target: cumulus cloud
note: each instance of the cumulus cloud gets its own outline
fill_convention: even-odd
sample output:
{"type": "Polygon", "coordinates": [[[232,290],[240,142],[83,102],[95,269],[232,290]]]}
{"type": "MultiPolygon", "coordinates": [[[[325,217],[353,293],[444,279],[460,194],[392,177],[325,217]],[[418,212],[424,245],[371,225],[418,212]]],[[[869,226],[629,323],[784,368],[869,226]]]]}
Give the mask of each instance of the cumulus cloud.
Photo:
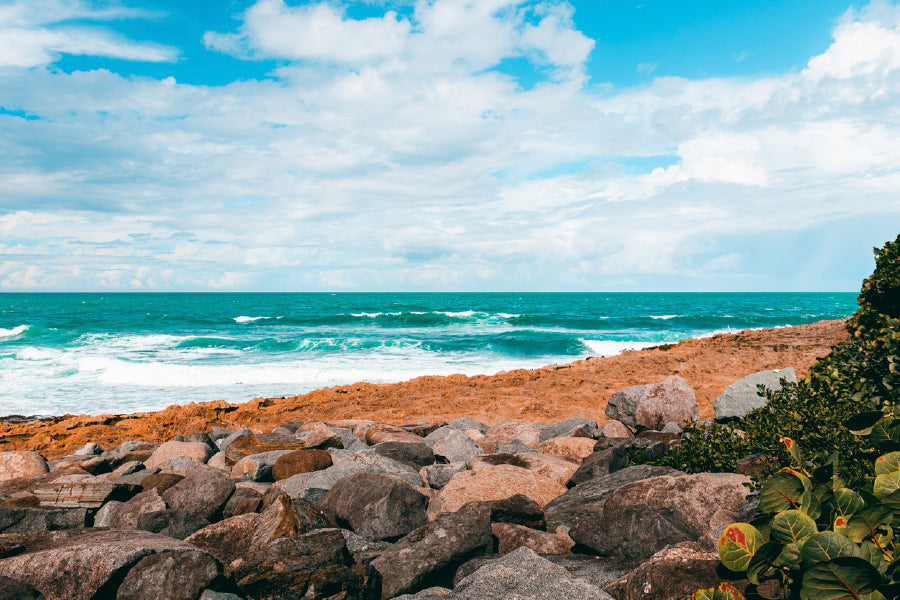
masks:
{"type": "MultiPolygon", "coordinates": [[[[752,279],[754,237],[785,233],[793,235],[854,217],[888,224],[900,211],[895,195],[900,183],[900,61],[900,13],[887,4],[848,14],[835,28],[833,42],[801,70],[776,76],[708,79],[657,78],[638,88],[614,89],[584,77],[593,42],[576,29],[570,5],[562,2],[431,0],[364,19],[351,18],[336,5],[317,2],[292,7],[278,0],[259,0],[243,13],[234,31],[207,33],[207,48],[249,58],[278,58],[280,67],[267,78],[206,87],[98,71],[67,73],[41,68],[0,72],[6,102],[37,118],[0,114],[0,237],[1,284],[5,289],[106,287],[116,289],[601,289],[636,281],[667,281],[703,289],[734,279],[771,286],[773,280],[752,279]],[[504,64],[509,59],[524,59],[540,74],[536,85],[523,85],[504,64]]],[[[44,27],[7,19],[17,27],[44,27]]]]}

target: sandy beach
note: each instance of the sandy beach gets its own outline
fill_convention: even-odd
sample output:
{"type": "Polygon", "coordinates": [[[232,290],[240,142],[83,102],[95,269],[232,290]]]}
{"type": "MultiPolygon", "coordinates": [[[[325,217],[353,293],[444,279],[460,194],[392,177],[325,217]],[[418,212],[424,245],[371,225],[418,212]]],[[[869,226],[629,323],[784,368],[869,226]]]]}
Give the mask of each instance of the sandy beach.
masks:
{"type": "Polygon", "coordinates": [[[713,401],[730,383],[759,370],[795,367],[798,377],[805,377],[816,358],[826,355],[832,346],[848,338],[842,320],[835,320],[791,327],[743,331],[735,334],[721,334],[604,358],[591,358],[561,365],[549,365],[539,369],[503,371],[494,375],[422,377],[395,384],[358,383],[321,389],[303,395],[281,398],[258,398],[242,404],[230,404],[223,401],[177,405],[178,399],[173,397],[173,405],[162,411],[124,415],[80,416],[68,415],[26,422],[0,421],[0,450],[37,450],[49,458],[67,455],[86,442],[93,441],[106,448],[134,438],[158,443],[177,435],[206,430],[215,425],[230,428],[248,427],[262,433],[288,421],[329,420],[371,420],[395,424],[443,421],[465,416],[490,424],[515,418],[550,424],[576,415],[604,422],[606,401],[613,392],[628,386],[656,382],[672,374],[681,376],[695,389],[702,419],[711,418],[713,401]]]}

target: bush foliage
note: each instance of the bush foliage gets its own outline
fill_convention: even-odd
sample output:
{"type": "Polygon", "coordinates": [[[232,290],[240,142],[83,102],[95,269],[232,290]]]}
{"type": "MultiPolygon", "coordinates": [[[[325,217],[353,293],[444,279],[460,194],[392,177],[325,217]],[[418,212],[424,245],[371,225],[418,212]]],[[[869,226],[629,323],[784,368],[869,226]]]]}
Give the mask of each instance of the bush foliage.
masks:
{"type": "Polygon", "coordinates": [[[880,410],[900,403],[900,234],[896,240],[875,251],[876,266],[872,275],[864,281],[858,301],[859,309],[847,322],[850,340],[835,347],[811,368],[810,377],[795,384],[785,384],[781,391],[764,391],[769,403],[728,426],[713,424],[707,427],[691,424],[685,429],[693,436],[656,462],[691,472],[712,471],[733,471],[738,460],[750,454],[762,453],[768,456],[776,469],[791,465],[791,458],[779,441],[783,437],[793,437],[816,461],[823,462],[835,451],[840,452],[842,464],[848,465],[846,476],[856,478],[866,478],[869,464],[878,456],[876,449],[864,438],[854,436],[846,426],[847,420],[860,412],[880,410]]]}

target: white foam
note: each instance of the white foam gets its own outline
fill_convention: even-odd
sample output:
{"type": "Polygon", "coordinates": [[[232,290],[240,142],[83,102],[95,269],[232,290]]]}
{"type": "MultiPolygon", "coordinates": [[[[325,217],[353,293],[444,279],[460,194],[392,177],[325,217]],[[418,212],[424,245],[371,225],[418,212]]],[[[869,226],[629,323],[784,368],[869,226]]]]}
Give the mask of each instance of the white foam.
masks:
{"type": "Polygon", "coordinates": [[[264,320],[271,319],[271,317],[263,316],[252,317],[248,316],[239,316],[232,319],[238,323],[245,323],[254,322],[260,320],[264,320]]]}
{"type": "Polygon", "coordinates": [[[581,339],[580,341],[591,350],[593,356],[598,356],[602,357],[618,355],[627,350],[638,350],[659,345],[661,342],[618,341],[612,340],[595,340],[581,339]]]}
{"type": "Polygon", "coordinates": [[[49,350],[32,347],[26,347],[16,353],[16,358],[21,360],[36,361],[52,360],[57,359],[61,356],[61,353],[49,350]]]}
{"type": "Polygon", "coordinates": [[[497,313],[499,317],[506,319],[511,318],[516,318],[521,316],[520,314],[502,313],[497,313]]]}
{"type": "Polygon", "coordinates": [[[0,339],[9,338],[15,337],[23,333],[31,327],[28,325],[20,325],[10,329],[0,328],[0,339]]]}
{"type": "Polygon", "coordinates": [[[667,320],[678,317],[680,315],[651,315],[650,317],[651,319],[662,320],[667,320]]]}
{"type": "Polygon", "coordinates": [[[471,317],[475,315],[475,311],[470,310],[466,311],[452,312],[449,311],[437,313],[439,314],[443,314],[450,317],[471,317]]]}

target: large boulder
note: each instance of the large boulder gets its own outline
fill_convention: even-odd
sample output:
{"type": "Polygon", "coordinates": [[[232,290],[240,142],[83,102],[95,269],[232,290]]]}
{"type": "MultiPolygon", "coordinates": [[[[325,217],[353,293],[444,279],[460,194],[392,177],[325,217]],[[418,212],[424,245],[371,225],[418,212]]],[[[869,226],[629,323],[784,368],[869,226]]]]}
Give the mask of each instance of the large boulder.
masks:
{"type": "Polygon", "coordinates": [[[781,380],[796,383],[797,379],[795,371],[792,367],[783,369],[769,370],[753,373],[728,386],[721,395],[716,398],[714,405],[715,419],[720,420],[742,418],[753,410],[765,406],[767,399],[759,394],[758,386],[762,385],[771,390],[776,391],[781,389],[781,380]]]}
{"type": "Polygon", "coordinates": [[[257,434],[253,435],[242,435],[231,441],[226,446],[222,447],[228,437],[220,441],[219,446],[225,454],[226,464],[233,465],[243,458],[248,456],[280,450],[287,450],[291,451],[303,448],[303,442],[293,437],[268,434],[257,434]]]}
{"type": "Polygon", "coordinates": [[[242,458],[235,463],[231,470],[230,477],[233,479],[247,479],[253,481],[271,481],[273,477],[273,468],[279,458],[295,451],[289,450],[276,450],[247,456],[242,458]]]}
{"type": "Polygon", "coordinates": [[[431,446],[433,453],[436,457],[441,457],[450,463],[467,463],[475,457],[484,453],[483,449],[474,441],[468,436],[461,431],[447,427],[433,433],[437,434],[440,432],[440,437],[436,437],[431,442],[431,446]]]}
{"type": "Polygon", "coordinates": [[[522,468],[553,480],[564,485],[579,468],[579,463],[567,458],[539,453],[507,454],[491,454],[475,457],[470,464],[470,469],[475,472],[498,465],[510,465],[522,468]]]}
{"type": "Polygon", "coordinates": [[[430,517],[443,513],[455,511],[468,502],[504,499],[516,494],[522,494],[535,501],[538,505],[543,506],[566,491],[565,487],[558,482],[520,467],[505,464],[485,468],[477,472],[471,471],[462,472],[452,478],[438,493],[432,500],[428,510],[430,517]]]}
{"type": "Polygon", "coordinates": [[[184,541],[215,556],[222,562],[225,567],[226,575],[230,573],[251,550],[250,543],[259,515],[254,513],[250,513],[237,516],[214,523],[195,532],[184,541]]]}
{"type": "Polygon", "coordinates": [[[410,432],[402,428],[391,425],[383,424],[376,424],[366,430],[365,441],[369,446],[386,442],[400,442],[417,443],[422,442],[423,437],[410,432]]]}
{"type": "Polygon", "coordinates": [[[644,503],[625,508],[619,507],[604,510],[595,516],[598,520],[591,524],[580,522],[569,530],[570,537],[580,545],[589,548],[598,555],[642,560],[647,558],[668,545],[688,541],[696,541],[699,537],[699,533],[691,527],[684,515],[677,508],[649,506],[644,503]]]}
{"type": "Polygon", "coordinates": [[[378,597],[379,574],[369,565],[356,565],[347,549],[345,540],[339,529],[323,529],[292,538],[279,538],[250,554],[236,566],[232,574],[235,581],[242,594],[250,599],[301,598],[316,600],[339,597],[343,600],[368,600],[378,597]]]}
{"type": "Polygon", "coordinates": [[[202,516],[179,509],[167,509],[141,514],[137,520],[137,529],[168,536],[177,539],[184,539],[199,530],[210,525],[209,521],[202,516]]]}
{"type": "Polygon", "coordinates": [[[90,600],[100,598],[115,598],[117,589],[129,570],[143,558],[152,554],[168,552],[200,552],[197,548],[179,540],[143,531],[126,531],[88,528],[63,531],[0,535],[0,544],[22,544],[26,548],[24,552],[0,561],[0,575],[30,584],[42,594],[46,600],[90,600]]]}
{"type": "Polygon", "coordinates": [[[151,489],[137,495],[126,502],[118,504],[112,508],[109,518],[109,526],[115,529],[130,530],[137,529],[139,517],[143,514],[165,510],[169,508],[156,489],[151,489]]]}
{"type": "Polygon", "coordinates": [[[88,516],[88,509],[46,509],[23,507],[0,506],[0,534],[48,531],[81,528],[87,526],[88,516]]]}
{"type": "Polygon", "coordinates": [[[371,451],[404,464],[406,464],[416,469],[434,464],[435,460],[435,455],[432,449],[422,441],[414,442],[408,442],[390,441],[376,444],[371,447],[371,451]]]}
{"type": "Polygon", "coordinates": [[[0,481],[41,475],[48,472],[49,468],[47,462],[42,455],[36,452],[26,451],[8,451],[4,452],[0,452],[0,481]]]}
{"type": "Polygon", "coordinates": [[[212,521],[220,512],[235,489],[235,483],[225,475],[212,468],[206,467],[189,471],[185,478],[163,492],[162,497],[169,507],[181,509],[200,515],[212,521]]]}
{"type": "Polygon", "coordinates": [[[31,490],[38,499],[42,508],[100,508],[107,500],[126,500],[140,490],[137,486],[126,484],[117,484],[98,477],[87,475],[73,475],[50,482],[38,484],[31,490]]]}
{"type": "Polygon", "coordinates": [[[149,555],[139,560],[128,572],[117,591],[116,600],[195,600],[205,588],[219,578],[222,572],[221,564],[210,554],[197,549],[176,550],[149,555]]]}
{"type": "Polygon", "coordinates": [[[434,520],[415,530],[384,551],[371,564],[382,576],[382,600],[387,600],[401,594],[414,592],[437,585],[447,586],[451,584],[456,567],[473,557],[490,552],[492,545],[490,510],[485,505],[473,504],[461,508],[455,512],[441,515],[434,520]]]}
{"type": "Polygon", "coordinates": [[[248,538],[249,547],[255,550],[263,547],[270,542],[280,537],[293,537],[316,529],[332,527],[334,523],[315,506],[301,499],[292,499],[284,493],[275,495],[273,500],[259,515],[248,538]]]}
{"type": "Polygon", "coordinates": [[[541,443],[537,448],[543,453],[562,457],[577,461],[581,461],[594,451],[595,441],[593,438],[583,437],[555,437],[541,443]]]}
{"type": "Polygon", "coordinates": [[[607,402],[606,415],[629,426],[644,429],[660,430],[669,422],[681,423],[688,420],[697,421],[699,412],[694,391],[683,378],[673,375],[658,383],[634,386],[615,392],[607,402]]]}
{"type": "Polygon", "coordinates": [[[628,466],[629,458],[626,448],[619,446],[594,451],[583,459],[579,467],[566,483],[566,486],[570,488],[590,480],[622,469],[628,466]]]}
{"type": "Polygon", "coordinates": [[[44,600],[44,596],[32,586],[24,582],[0,575],[0,600],[44,600]]]}
{"type": "Polygon", "coordinates": [[[510,599],[525,600],[608,600],[610,596],[584,580],[574,578],[567,570],[540,556],[528,548],[520,548],[502,557],[490,561],[473,573],[460,580],[452,591],[438,588],[428,589],[414,595],[399,596],[398,600],[436,600],[446,598],[452,600],[506,600],[510,599]]]}
{"type": "Polygon", "coordinates": [[[279,457],[275,462],[272,471],[272,476],[276,481],[284,479],[300,473],[314,472],[325,469],[332,466],[333,462],[332,458],[326,451],[318,449],[302,449],[289,452],[279,457]]]}
{"type": "Polygon", "coordinates": [[[150,469],[161,466],[164,462],[176,456],[182,456],[203,463],[207,462],[210,457],[214,454],[213,450],[206,444],[202,442],[185,442],[172,440],[164,443],[154,450],[153,454],[144,463],[146,468],[150,469]]]}
{"type": "MultiPolygon", "coordinates": [[[[611,558],[580,554],[540,554],[541,557],[551,562],[556,566],[564,568],[576,579],[580,579],[601,590],[610,584],[615,582],[638,566],[637,562],[624,560],[620,558],[611,558]]],[[[482,567],[504,557],[496,554],[473,558],[458,569],[454,581],[454,586],[467,577],[482,567]]]]}
{"type": "Polygon", "coordinates": [[[339,480],[326,495],[318,502],[318,506],[333,512],[339,524],[370,540],[394,540],[425,524],[427,520],[428,495],[397,478],[389,475],[373,473],[361,473],[339,480]]]}
{"type": "Polygon", "coordinates": [[[422,487],[423,483],[417,470],[407,465],[373,452],[369,449],[350,457],[344,458],[329,468],[309,474],[301,474],[278,482],[278,485],[288,485],[292,479],[308,477],[302,481],[302,485],[296,491],[296,495],[311,502],[315,502],[322,498],[339,480],[357,473],[382,473],[397,477],[409,484],[416,487],[422,487]]]}
{"type": "Polygon", "coordinates": [[[487,453],[496,452],[499,447],[517,440],[530,447],[536,447],[541,441],[541,429],[529,422],[518,419],[514,419],[502,422],[490,428],[485,435],[479,442],[479,446],[487,453]]]}

